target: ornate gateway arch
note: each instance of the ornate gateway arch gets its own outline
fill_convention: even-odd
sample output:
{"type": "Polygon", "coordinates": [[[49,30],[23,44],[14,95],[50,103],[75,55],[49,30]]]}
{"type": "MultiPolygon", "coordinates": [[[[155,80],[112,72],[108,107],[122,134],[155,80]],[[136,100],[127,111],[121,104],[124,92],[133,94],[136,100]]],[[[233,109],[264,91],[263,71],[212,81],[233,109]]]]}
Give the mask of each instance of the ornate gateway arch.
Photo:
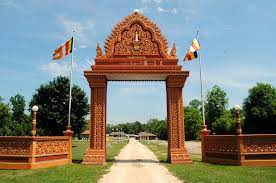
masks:
{"type": "Polygon", "coordinates": [[[185,148],[184,131],[184,120],[182,92],[186,79],[189,75],[189,71],[182,71],[176,55],[176,47],[174,43],[169,55],[167,41],[156,24],[149,20],[144,16],[136,12],[128,16],[116,25],[105,42],[105,52],[103,53],[99,43],[97,46],[97,52],[95,60],[95,65],[91,66],[92,70],[83,72],[87,79],[91,89],[90,120],[91,124],[90,137],[90,145],[83,158],[83,164],[104,164],[106,161],[106,117],[107,81],[165,81],[167,94],[167,115],[168,137],[168,160],[172,163],[190,163],[192,162],[185,148]]]}

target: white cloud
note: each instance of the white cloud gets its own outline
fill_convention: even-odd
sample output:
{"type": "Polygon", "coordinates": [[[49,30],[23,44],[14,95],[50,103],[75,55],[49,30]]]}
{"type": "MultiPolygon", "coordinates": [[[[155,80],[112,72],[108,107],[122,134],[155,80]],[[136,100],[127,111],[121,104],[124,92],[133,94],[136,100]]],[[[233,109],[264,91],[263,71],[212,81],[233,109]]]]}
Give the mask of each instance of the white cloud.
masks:
{"type": "MultiPolygon", "coordinates": [[[[41,65],[39,69],[45,72],[46,73],[50,74],[52,76],[58,76],[60,75],[65,76],[69,76],[70,72],[70,61],[68,60],[69,61],[55,62],[51,62],[47,64],[41,65]]],[[[81,72],[87,69],[91,64],[91,63],[87,61],[87,63],[82,65],[75,62],[73,64],[73,71],[81,72]]]]}
{"type": "Polygon", "coordinates": [[[170,13],[177,14],[177,12],[176,8],[174,8],[170,11],[172,12],[170,13]]]}
{"type": "Polygon", "coordinates": [[[134,9],[134,12],[143,13],[144,13],[144,12],[147,8],[147,6],[144,7],[139,9],[134,9]]]}
{"type": "Polygon", "coordinates": [[[87,48],[87,45],[81,45],[78,47],[83,48],[87,48]]]}
{"type": "Polygon", "coordinates": [[[94,30],[94,23],[88,20],[86,21],[74,20],[70,17],[62,15],[58,15],[56,19],[58,25],[61,25],[64,30],[64,31],[68,38],[68,35],[72,35],[72,32],[75,31],[75,36],[77,39],[76,45],[80,45],[81,48],[84,48],[91,44],[91,40],[88,38],[90,33],[94,30]]]}
{"type": "Polygon", "coordinates": [[[159,7],[156,9],[160,12],[165,12],[165,10],[163,8],[159,7]]]}
{"type": "Polygon", "coordinates": [[[61,75],[64,76],[68,76],[69,74],[70,64],[69,66],[68,62],[63,62],[59,64],[60,63],[55,62],[51,62],[47,64],[41,65],[40,69],[45,72],[49,73],[50,75],[55,76],[61,75]]]}
{"type": "Polygon", "coordinates": [[[168,13],[177,14],[177,9],[176,8],[170,9],[165,9],[159,6],[157,8],[158,13],[159,12],[164,13],[168,13]]]}

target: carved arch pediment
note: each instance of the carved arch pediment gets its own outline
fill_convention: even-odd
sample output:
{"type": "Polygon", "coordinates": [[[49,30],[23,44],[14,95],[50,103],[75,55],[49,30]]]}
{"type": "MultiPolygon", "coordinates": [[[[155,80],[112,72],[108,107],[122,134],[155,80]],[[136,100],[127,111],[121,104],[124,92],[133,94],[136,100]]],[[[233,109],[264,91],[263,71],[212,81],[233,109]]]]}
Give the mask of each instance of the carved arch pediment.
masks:
{"type": "Polygon", "coordinates": [[[116,24],[111,33],[105,42],[105,53],[101,58],[116,58],[141,56],[141,57],[164,58],[172,59],[174,57],[168,54],[168,44],[166,38],[162,34],[160,30],[155,23],[149,20],[148,18],[137,12],[135,12],[128,16],[122,21],[116,24]]]}

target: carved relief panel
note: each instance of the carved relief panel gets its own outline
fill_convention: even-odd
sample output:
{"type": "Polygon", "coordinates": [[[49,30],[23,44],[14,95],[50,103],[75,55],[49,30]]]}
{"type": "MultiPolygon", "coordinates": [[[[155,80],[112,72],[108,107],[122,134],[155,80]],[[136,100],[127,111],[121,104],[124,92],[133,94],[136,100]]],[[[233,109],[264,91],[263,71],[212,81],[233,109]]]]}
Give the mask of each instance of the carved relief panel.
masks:
{"type": "Polygon", "coordinates": [[[129,30],[124,30],[121,35],[121,41],[116,43],[115,46],[114,55],[117,56],[121,55],[119,56],[125,55],[123,56],[140,55],[145,55],[158,56],[160,55],[158,45],[157,43],[153,41],[152,34],[149,30],[144,30],[140,23],[135,23],[133,24],[132,24],[129,30]]]}

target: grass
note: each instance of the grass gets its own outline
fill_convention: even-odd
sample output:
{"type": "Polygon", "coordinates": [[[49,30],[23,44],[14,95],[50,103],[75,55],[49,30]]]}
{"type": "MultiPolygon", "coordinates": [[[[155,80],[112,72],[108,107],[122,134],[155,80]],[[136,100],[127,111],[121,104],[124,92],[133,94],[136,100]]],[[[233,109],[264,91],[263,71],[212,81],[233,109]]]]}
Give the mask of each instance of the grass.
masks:
{"type": "Polygon", "coordinates": [[[103,166],[99,166],[81,165],[82,158],[84,153],[88,146],[88,142],[84,141],[73,141],[73,163],[69,165],[41,169],[35,170],[0,170],[0,182],[6,183],[10,182],[15,183],[19,182],[22,183],[28,183],[33,182],[38,183],[53,182],[57,183],[84,182],[97,182],[100,177],[108,171],[108,169],[112,164],[116,155],[120,152],[121,148],[127,144],[127,142],[118,142],[108,143],[107,148],[107,156],[108,162],[103,166]]]}
{"type": "Polygon", "coordinates": [[[159,160],[163,165],[167,167],[170,172],[182,180],[186,182],[213,182],[211,183],[218,182],[224,182],[222,183],[231,182],[240,182],[247,183],[245,182],[251,183],[260,182],[269,183],[276,182],[276,167],[249,167],[231,166],[217,165],[205,163],[201,163],[201,157],[198,155],[191,155],[194,164],[186,165],[179,165],[171,164],[167,163],[167,144],[161,143],[157,141],[155,142],[153,141],[149,142],[141,141],[145,145],[155,153],[159,160]]]}

